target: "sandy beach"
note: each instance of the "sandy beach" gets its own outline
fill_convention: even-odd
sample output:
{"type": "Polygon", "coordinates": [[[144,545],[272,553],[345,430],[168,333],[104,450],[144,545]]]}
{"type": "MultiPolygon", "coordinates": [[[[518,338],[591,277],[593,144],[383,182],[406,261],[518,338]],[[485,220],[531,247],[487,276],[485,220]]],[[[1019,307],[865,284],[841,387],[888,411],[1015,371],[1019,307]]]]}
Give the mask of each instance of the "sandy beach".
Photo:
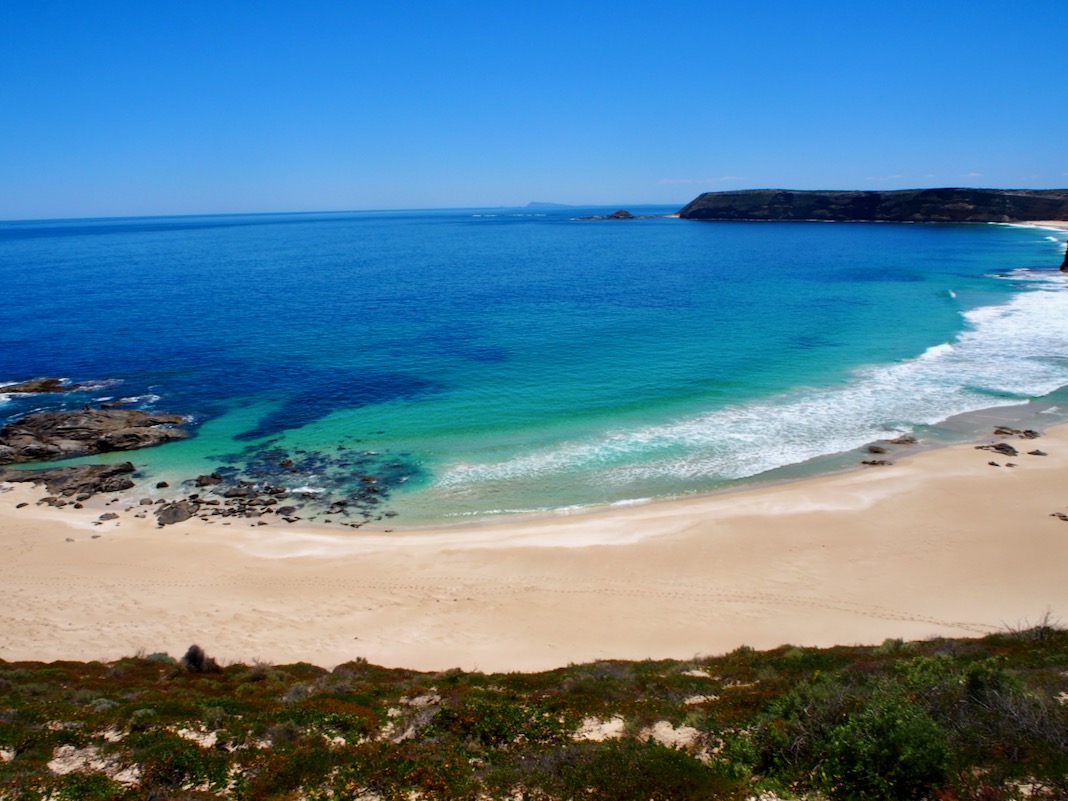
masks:
{"type": "Polygon", "coordinates": [[[110,507],[120,518],[99,522],[102,509],[36,506],[45,489],[11,484],[0,496],[0,580],[6,592],[0,618],[0,658],[8,660],[109,660],[141,651],[179,654],[195,642],[223,661],[309,662],[329,666],[361,657],[378,664],[428,670],[534,670],[599,659],[687,658],[750,646],[876,643],[891,637],[976,636],[1068,611],[1068,523],[1052,514],[1067,511],[1068,426],[1060,425],[1036,440],[1002,439],[1021,450],[1013,459],[968,444],[914,453],[893,464],[736,492],[584,513],[437,530],[377,532],[190,521],[160,529],[151,518],[135,519],[137,490],[110,507]],[[1026,455],[1038,447],[1048,456],[1026,455]]]}

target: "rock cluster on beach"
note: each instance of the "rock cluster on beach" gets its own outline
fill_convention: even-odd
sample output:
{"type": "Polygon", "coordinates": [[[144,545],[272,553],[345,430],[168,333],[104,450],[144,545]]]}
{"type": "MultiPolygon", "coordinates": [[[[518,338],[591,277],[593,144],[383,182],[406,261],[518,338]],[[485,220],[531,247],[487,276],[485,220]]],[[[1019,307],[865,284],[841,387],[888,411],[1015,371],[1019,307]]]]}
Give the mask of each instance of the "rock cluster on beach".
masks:
{"type": "Polygon", "coordinates": [[[10,464],[137,449],[186,438],[189,433],[178,426],[186,420],[180,415],[152,413],[138,410],[84,408],[80,410],[40,412],[23,417],[0,428],[0,464],[10,464]]]}
{"type": "Polygon", "coordinates": [[[75,503],[86,500],[96,494],[119,492],[132,488],[136,485],[129,477],[136,469],[130,461],[109,465],[82,465],[33,470],[0,469],[0,482],[44,484],[52,495],[42,500],[52,505],[62,506],[72,501],[63,500],[72,498],[75,503]]]}
{"type": "Polygon", "coordinates": [[[801,191],[776,189],[710,192],[701,195],[679,211],[680,218],[698,220],[803,220],[848,221],[947,222],[1018,222],[1032,220],[1068,220],[1068,190],[1005,190],[958,188],[938,188],[889,191],[801,191]]]}

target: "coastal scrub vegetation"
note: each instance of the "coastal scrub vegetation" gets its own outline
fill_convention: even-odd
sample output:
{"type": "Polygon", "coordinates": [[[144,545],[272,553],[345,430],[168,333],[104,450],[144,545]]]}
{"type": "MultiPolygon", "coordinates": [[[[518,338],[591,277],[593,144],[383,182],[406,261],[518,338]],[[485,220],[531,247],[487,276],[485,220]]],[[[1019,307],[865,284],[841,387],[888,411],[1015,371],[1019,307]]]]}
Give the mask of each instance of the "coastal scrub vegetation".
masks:
{"type": "Polygon", "coordinates": [[[329,671],[309,664],[218,664],[196,646],[180,660],[165,654],[140,655],[112,662],[0,663],[0,798],[8,800],[244,799],[348,800],[471,799],[627,801],[631,799],[778,799],[984,801],[1068,799],[1068,632],[1047,623],[973,640],[888,641],[879,647],[747,649],[685,661],[604,661],[533,674],[431,673],[381,668],[358,659],[329,671]]]}

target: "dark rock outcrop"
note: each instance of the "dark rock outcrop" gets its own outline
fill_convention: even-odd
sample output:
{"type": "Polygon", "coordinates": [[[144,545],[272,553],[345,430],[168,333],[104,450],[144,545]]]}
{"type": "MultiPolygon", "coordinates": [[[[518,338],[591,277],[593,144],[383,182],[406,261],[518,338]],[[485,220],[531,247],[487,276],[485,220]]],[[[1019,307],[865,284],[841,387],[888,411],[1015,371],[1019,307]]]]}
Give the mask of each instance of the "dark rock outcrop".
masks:
{"type": "Polygon", "coordinates": [[[162,526],[186,521],[193,517],[198,511],[198,506],[194,501],[188,500],[182,500],[161,505],[155,512],[158,524],[162,526]]]}
{"type": "Polygon", "coordinates": [[[0,464],[17,463],[115,451],[131,450],[186,438],[189,432],[176,427],[185,420],[180,415],[156,414],[136,410],[100,409],[85,409],[76,411],[57,411],[32,414],[15,421],[0,429],[0,464]]]}
{"type": "Polygon", "coordinates": [[[17,394],[44,393],[58,393],[75,391],[82,388],[82,384],[68,384],[64,378],[40,378],[0,387],[0,393],[17,394]]]}
{"type": "Polygon", "coordinates": [[[649,219],[659,218],[662,215],[635,215],[624,209],[620,209],[610,214],[604,215],[595,215],[575,218],[581,220],[626,220],[649,219]]]}
{"type": "Polygon", "coordinates": [[[0,469],[0,481],[16,483],[21,482],[31,482],[35,484],[45,484],[49,492],[57,496],[86,498],[98,493],[106,493],[119,492],[133,487],[134,483],[128,476],[136,470],[130,461],[109,465],[82,465],[33,470],[0,469]]]}
{"type": "Polygon", "coordinates": [[[697,220],[790,220],[932,222],[1016,222],[1032,220],[1068,220],[1068,190],[1009,190],[953,188],[886,191],[798,191],[771,189],[704,193],[679,211],[680,218],[697,220]]]}

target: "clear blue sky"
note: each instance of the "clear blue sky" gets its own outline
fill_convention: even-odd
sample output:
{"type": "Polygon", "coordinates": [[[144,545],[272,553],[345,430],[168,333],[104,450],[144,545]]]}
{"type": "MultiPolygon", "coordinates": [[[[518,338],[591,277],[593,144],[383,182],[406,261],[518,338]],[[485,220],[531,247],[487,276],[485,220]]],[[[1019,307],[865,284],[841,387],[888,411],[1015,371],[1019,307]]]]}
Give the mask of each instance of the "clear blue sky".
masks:
{"type": "Polygon", "coordinates": [[[733,188],[900,188],[924,186],[1068,187],[1068,0],[883,0],[643,2],[361,2],[0,0],[0,219],[218,212],[522,205],[533,200],[580,204],[684,203],[702,191],[733,188]]]}

